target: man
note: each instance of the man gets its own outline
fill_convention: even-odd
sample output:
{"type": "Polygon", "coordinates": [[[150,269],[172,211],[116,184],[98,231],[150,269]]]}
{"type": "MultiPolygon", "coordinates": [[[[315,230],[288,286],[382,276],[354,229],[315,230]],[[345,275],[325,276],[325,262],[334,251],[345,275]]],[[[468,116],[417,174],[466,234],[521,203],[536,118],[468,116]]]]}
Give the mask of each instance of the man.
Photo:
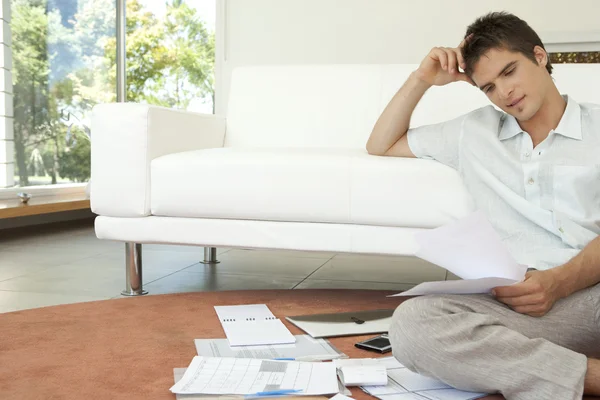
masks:
{"type": "Polygon", "coordinates": [[[600,335],[600,175],[600,106],[579,104],[573,99],[559,93],[551,77],[552,67],[544,47],[537,34],[521,19],[506,13],[491,13],[475,21],[467,30],[464,40],[458,48],[434,48],[389,103],[377,122],[367,144],[367,150],[373,155],[430,158],[453,167],[459,171],[478,208],[484,212],[518,262],[532,268],[523,282],[511,286],[494,288],[491,295],[446,295],[417,297],[406,301],[395,311],[390,333],[395,358],[413,371],[436,378],[459,389],[502,394],[509,399],[525,400],[554,399],[581,399],[583,393],[600,395],[600,335]],[[468,82],[482,90],[501,111],[489,106],[444,123],[409,130],[411,114],[424,93],[433,85],[441,86],[458,81],[468,82]]]}

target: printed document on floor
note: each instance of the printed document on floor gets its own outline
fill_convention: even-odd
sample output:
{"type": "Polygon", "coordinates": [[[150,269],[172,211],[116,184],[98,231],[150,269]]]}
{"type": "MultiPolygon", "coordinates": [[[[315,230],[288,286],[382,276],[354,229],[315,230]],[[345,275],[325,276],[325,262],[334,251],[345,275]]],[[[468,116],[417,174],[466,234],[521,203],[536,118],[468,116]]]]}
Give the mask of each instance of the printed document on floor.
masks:
{"type": "Polygon", "coordinates": [[[336,349],[327,339],[316,339],[312,338],[308,335],[295,335],[296,342],[294,344],[251,346],[239,346],[231,347],[227,339],[195,339],[195,344],[198,356],[267,359],[285,358],[297,361],[320,361],[331,360],[348,357],[336,349]]]}
{"type": "Polygon", "coordinates": [[[214,307],[229,342],[229,346],[271,345],[269,344],[291,344],[295,343],[295,338],[285,326],[282,321],[275,317],[265,304],[257,304],[253,305],[221,306],[214,307]]]}
{"type": "Polygon", "coordinates": [[[438,380],[415,373],[406,368],[393,357],[385,357],[383,358],[373,359],[385,366],[387,370],[388,380],[387,385],[375,386],[361,386],[361,389],[367,393],[383,400],[410,400],[414,399],[423,400],[472,400],[488,395],[485,393],[467,392],[455,389],[438,380]]]}
{"type": "MultiPolygon", "coordinates": [[[[176,394],[176,400],[247,400],[244,395],[223,395],[201,394],[176,394]]],[[[284,397],[287,400],[327,400],[328,398],[322,395],[309,396],[289,395],[284,397]]],[[[179,382],[185,374],[186,368],[174,368],[173,371],[174,379],[174,383],[179,382]]],[[[346,390],[346,393],[342,392],[347,388],[340,386],[339,391],[344,394],[351,395],[351,392],[346,390]]]]}
{"type": "Polygon", "coordinates": [[[262,393],[287,393],[297,395],[312,395],[335,394],[339,391],[336,369],[334,363],[263,360],[240,358],[218,358],[195,356],[182,379],[170,388],[171,392],[178,394],[233,394],[254,395],[262,393]]]}

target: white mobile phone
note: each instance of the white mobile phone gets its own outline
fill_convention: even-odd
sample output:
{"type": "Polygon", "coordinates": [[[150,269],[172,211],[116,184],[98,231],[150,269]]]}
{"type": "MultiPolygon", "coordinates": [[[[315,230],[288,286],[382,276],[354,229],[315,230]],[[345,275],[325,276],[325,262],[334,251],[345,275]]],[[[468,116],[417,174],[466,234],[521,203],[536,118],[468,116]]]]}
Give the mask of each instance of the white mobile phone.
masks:
{"type": "Polygon", "coordinates": [[[392,347],[387,334],[383,334],[378,336],[355,344],[355,347],[363,349],[380,353],[386,353],[391,351],[392,347]]]}

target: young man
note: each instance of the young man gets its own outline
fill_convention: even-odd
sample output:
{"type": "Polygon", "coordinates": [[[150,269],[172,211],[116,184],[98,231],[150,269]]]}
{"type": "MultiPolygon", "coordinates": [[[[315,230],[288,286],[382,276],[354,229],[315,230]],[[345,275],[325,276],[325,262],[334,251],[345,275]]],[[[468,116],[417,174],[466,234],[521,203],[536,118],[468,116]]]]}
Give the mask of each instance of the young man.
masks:
{"type": "Polygon", "coordinates": [[[478,208],[484,212],[518,262],[536,269],[527,273],[525,281],[512,286],[495,288],[492,295],[445,295],[416,297],[405,302],[396,310],[390,332],[395,357],[413,371],[436,378],[460,389],[503,394],[507,399],[526,400],[553,399],[581,399],[583,393],[600,395],[600,327],[600,175],[600,106],[579,104],[573,99],[559,93],[551,77],[552,67],[538,35],[521,19],[506,13],[491,13],[475,21],[466,32],[465,39],[458,48],[434,48],[389,103],[377,122],[367,144],[368,152],[373,155],[430,158],[455,168],[459,171],[478,208]],[[490,105],[445,123],[409,129],[410,116],[424,93],[433,85],[441,86],[458,81],[465,81],[481,89],[502,112],[490,105]]]}

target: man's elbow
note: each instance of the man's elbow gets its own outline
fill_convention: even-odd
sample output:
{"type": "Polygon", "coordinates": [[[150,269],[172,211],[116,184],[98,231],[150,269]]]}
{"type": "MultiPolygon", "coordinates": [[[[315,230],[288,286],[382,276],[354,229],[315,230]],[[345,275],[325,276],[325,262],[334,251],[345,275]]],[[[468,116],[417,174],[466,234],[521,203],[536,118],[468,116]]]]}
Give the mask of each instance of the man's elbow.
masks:
{"type": "Polygon", "coordinates": [[[369,142],[367,142],[366,147],[366,149],[369,155],[382,156],[387,152],[387,150],[383,150],[374,146],[369,142]]]}

